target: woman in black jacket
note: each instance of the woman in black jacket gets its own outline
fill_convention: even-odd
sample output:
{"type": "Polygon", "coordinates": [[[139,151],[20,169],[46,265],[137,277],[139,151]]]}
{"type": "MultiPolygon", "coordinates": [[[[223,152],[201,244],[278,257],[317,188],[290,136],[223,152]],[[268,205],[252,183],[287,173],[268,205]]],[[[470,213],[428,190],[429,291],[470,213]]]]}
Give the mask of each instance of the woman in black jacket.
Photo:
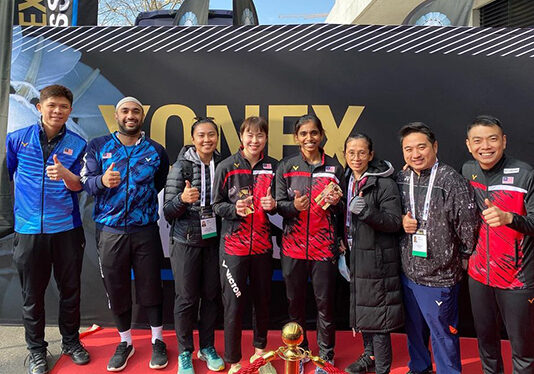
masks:
{"type": "Polygon", "coordinates": [[[344,370],[351,373],[375,372],[381,374],[390,372],[392,357],[390,332],[402,326],[404,319],[401,294],[400,271],[400,258],[396,235],[401,226],[401,205],[399,192],[396,184],[390,176],[394,173],[390,162],[372,159],[374,155],[372,140],[365,134],[355,134],[346,139],[344,152],[348,167],[346,171],[347,189],[347,210],[345,224],[350,253],[351,280],[350,285],[350,322],[353,329],[362,332],[364,343],[364,353],[353,363],[344,370]]]}
{"type": "Polygon", "coordinates": [[[218,257],[218,237],[216,219],[212,208],[213,196],[213,185],[215,169],[221,158],[216,149],[218,141],[218,128],[212,119],[198,119],[193,125],[191,131],[193,145],[184,146],[168,175],[165,191],[163,211],[166,219],[171,225],[170,259],[175,285],[175,303],[174,307],[175,327],[179,351],[179,373],[184,374],[194,374],[192,360],[193,346],[193,328],[199,313],[199,302],[201,298],[199,328],[199,345],[198,358],[207,362],[208,370],[219,371],[224,369],[224,362],[216,352],[214,346],[214,330],[219,311],[220,292],[218,257]]]}

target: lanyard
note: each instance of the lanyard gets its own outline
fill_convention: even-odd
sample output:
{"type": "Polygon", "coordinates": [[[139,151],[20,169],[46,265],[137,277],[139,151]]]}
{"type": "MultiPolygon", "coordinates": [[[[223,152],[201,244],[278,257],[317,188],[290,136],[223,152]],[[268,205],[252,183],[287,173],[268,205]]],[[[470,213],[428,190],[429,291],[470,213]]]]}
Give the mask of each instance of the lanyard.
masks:
{"type": "Polygon", "coordinates": [[[347,195],[347,200],[346,217],[346,221],[345,225],[350,228],[352,219],[352,214],[348,207],[349,207],[350,202],[352,199],[353,193],[353,189],[355,189],[356,181],[353,174],[351,173],[349,180],[347,195]]]}
{"type": "MultiPolygon", "coordinates": [[[[205,168],[206,168],[205,164],[201,161],[201,199],[200,203],[201,207],[205,207],[206,205],[206,173],[205,168]]],[[[212,158],[209,165],[210,173],[210,203],[212,203],[213,199],[213,188],[215,169],[213,156],[212,158]]]]}
{"type": "MultiPolygon", "coordinates": [[[[423,223],[427,221],[428,219],[430,203],[432,191],[433,186],[437,172],[438,164],[437,159],[432,168],[426,194],[423,211],[422,220],[423,223]]],[[[416,217],[415,205],[414,192],[414,173],[412,170],[411,172],[409,190],[409,194],[411,210],[414,220],[416,217]]]]}

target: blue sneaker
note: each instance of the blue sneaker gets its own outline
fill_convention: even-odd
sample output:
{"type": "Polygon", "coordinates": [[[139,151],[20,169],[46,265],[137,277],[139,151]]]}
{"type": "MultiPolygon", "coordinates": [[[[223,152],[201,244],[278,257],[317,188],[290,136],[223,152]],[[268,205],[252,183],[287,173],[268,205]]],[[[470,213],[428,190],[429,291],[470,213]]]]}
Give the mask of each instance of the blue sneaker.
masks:
{"type": "Polygon", "coordinates": [[[178,373],[181,374],[194,374],[194,370],[192,360],[192,353],[188,351],[186,351],[179,354],[178,359],[178,373]]]}
{"type": "Polygon", "coordinates": [[[201,361],[206,361],[208,369],[212,371],[221,371],[225,369],[225,364],[223,360],[217,353],[213,346],[209,346],[198,351],[197,356],[201,361]]]}

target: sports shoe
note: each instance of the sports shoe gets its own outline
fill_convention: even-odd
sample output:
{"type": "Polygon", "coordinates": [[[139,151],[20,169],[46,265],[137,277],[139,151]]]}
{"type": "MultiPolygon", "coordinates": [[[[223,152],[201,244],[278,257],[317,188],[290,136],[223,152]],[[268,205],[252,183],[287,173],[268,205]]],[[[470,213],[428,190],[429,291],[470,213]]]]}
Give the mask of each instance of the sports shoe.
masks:
{"type": "Polygon", "coordinates": [[[49,372],[48,365],[46,358],[46,350],[39,352],[30,352],[27,358],[27,361],[29,358],[28,374],[44,374],[49,372]]]}
{"type": "Polygon", "coordinates": [[[90,356],[88,352],[78,340],[77,342],[69,345],[63,344],[62,347],[62,354],[70,356],[73,362],[77,365],[83,365],[87,364],[90,360],[90,356]]]}
{"type": "Polygon", "coordinates": [[[168,359],[166,349],[166,344],[162,341],[160,339],[156,339],[154,344],[152,344],[152,354],[149,366],[152,369],[161,369],[166,367],[168,363],[168,359]]]}
{"type": "Polygon", "coordinates": [[[188,351],[183,351],[185,352],[180,353],[178,357],[178,373],[181,374],[195,374],[192,361],[192,353],[188,351]]]}
{"type": "Polygon", "coordinates": [[[371,373],[375,372],[375,360],[371,359],[371,358],[367,353],[363,353],[357,360],[345,368],[345,372],[352,374],[371,373]]]}
{"type": "Polygon", "coordinates": [[[221,357],[217,353],[213,346],[208,346],[210,347],[203,348],[198,351],[197,356],[201,361],[206,361],[208,369],[212,371],[221,371],[225,369],[225,364],[221,357]]]}
{"type": "MultiPolygon", "coordinates": [[[[325,369],[318,367],[320,366],[316,366],[315,370],[315,374],[328,374],[325,369]]],[[[329,363],[333,365],[334,365],[334,360],[328,360],[329,363]]]]}
{"type": "Polygon", "coordinates": [[[415,371],[411,370],[406,374],[433,374],[432,366],[429,366],[429,367],[425,369],[422,371],[415,371]]]}
{"type": "MultiPolygon", "coordinates": [[[[267,362],[267,363],[258,369],[259,374],[277,374],[276,370],[270,362],[267,362]]],[[[260,355],[255,353],[252,357],[251,355],[249,362],[252,363],[256,360],[262,356],[260,355]]]]}
{"type": "Polygon", "coordinates": [[[231,366],[231,367],[228,372],[228,374],[234,374],[238,372],[240,370],[241,370],[242,367],[239,363],[236,365],[231,366]]]}
{"type": "Polygon", "coordinates": [[[129,345],[124,341],[118,345],[114,354],[111,358],[107,366],[107,371],[119,371],[123,370],[126,366],[129,358],[134,354],[135,350],[133,345],[129,345]]]}

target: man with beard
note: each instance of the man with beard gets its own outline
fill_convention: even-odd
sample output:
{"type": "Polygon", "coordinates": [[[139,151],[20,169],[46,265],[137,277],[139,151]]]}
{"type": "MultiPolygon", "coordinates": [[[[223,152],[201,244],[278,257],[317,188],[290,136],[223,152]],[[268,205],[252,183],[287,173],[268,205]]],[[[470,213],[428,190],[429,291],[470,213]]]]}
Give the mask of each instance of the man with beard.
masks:
{"type": "Polygon", "coordinates": [[[138,99],[131,97],[126,97],[117,102],[115,116],[120,131],[94,139],[89,143],[81,175],[81,181],[86,191],[94,196],[95,202],[93,217],[96,223],[96,240],[102,278],[108,297],[108,303],[119,332],[121,341],[107,366],[107,371],[121,371],[126,367],[128,359],[134,354],[131,333],[132,305],[131,290],[131,269],[135,276],[136,300],[145,309],[152,331],[152,356],[149,366],[153,369],[160,369],[166,367],[168,362],[165,344],[162,337],[162,291],[160,269],[163,252],[157,223],[158,217],[158,192],[164,187],[169,168],[168,157],[164,148],[156,142],[147,138],[141,129],[144,117],[143,107],[138,99]]]}

